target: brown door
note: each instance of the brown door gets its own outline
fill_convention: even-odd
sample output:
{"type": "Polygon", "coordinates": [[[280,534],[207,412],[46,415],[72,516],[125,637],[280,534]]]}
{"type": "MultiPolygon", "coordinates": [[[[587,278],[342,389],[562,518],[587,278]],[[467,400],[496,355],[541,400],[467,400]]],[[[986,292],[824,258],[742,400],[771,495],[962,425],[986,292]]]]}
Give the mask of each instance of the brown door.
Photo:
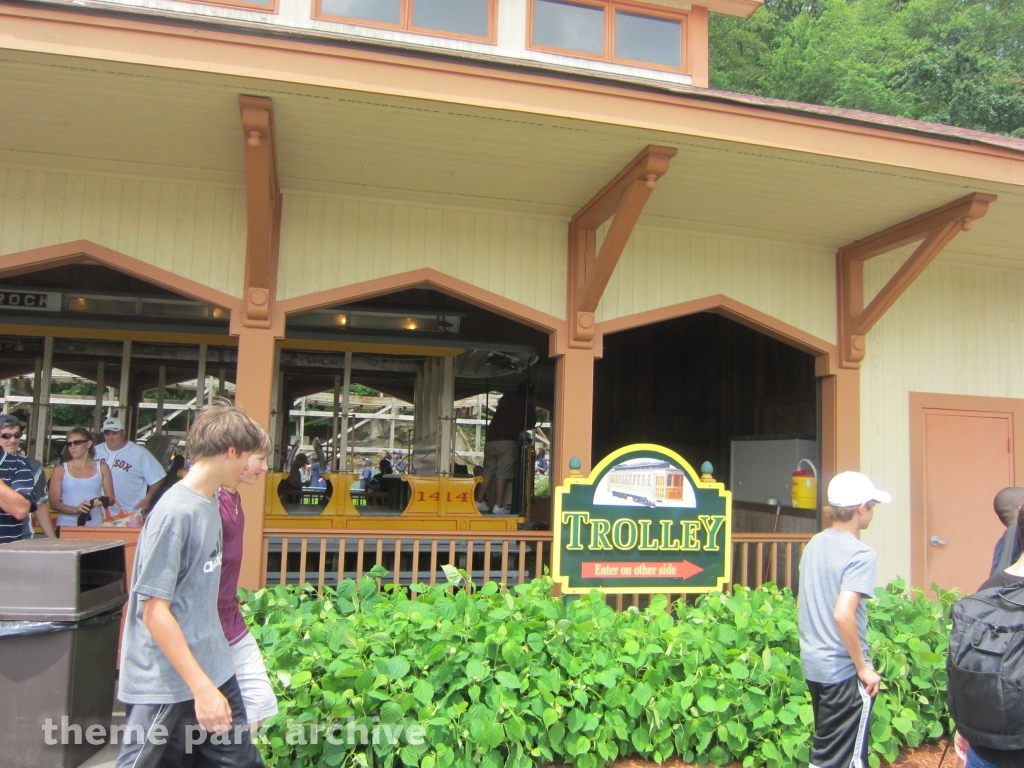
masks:
{"type": "Polygon", "coordinates": [[[995,542],[1006,531],[993,511],[993,498],[1000,489],[1014,484],[1013,413],[933,409],[925,408],[924,415],[924,487],[926,554],[926,587],[934,583],[945,589],[957,587],[968,593],[974,592],[988,576],[995,542]]]}

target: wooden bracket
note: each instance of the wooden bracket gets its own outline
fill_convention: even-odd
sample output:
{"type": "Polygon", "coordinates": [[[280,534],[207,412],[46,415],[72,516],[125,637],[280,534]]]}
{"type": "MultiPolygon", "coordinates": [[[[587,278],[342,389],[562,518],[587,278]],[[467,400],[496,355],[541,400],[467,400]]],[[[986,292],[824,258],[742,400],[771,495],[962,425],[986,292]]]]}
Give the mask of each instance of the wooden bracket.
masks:
{"type": "Polygon", "coordinates": [[[859,368],[866,352],[865,335],[942,250],[961,231],[970,231],[973,222],[986,215],[989,204],[998,199],[994,194],[973,193],[955,201],[840,248],[837,253],[838,332],[840,351],[840,367],[859,368]],[[864,306],[863,279],[864,262],[918,240],[923,241],[865,308],[864,306]]]}
{"type": "Polygon", "coordinates": [[[595,330],[594,313],[639,217],[659,178],[667,172],[671,160],[677,152],[676,148],[649,145],[572,217],[569,230],[568,318],[570,331],[569,347],[592,348],[595,330]],[[597,246],[597,231],[611,217],[612,222],[599,250],[597,246]]]}
{"type": "Polygon", "coordinates": [[[270,328],[276,289],[281,213],[281,197],[278,181],[272,99],[248,96],[239,96],[245,156],[247,214],[247,241],[242,324],[246,327],[270,328]]]}

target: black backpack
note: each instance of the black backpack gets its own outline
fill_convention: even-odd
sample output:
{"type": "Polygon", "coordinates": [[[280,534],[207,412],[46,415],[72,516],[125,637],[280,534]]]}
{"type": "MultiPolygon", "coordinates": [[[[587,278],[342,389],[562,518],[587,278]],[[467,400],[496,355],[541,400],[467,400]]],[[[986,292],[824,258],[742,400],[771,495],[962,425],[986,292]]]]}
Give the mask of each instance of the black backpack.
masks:
{"type": "Polygon", "coordinates": [[[950,713],[959,731],[969,743],[1000,750],[1024,750],[1024,582],[1010,586],[984,589],[957,602],[952,609],[952,626],[947,664],[947,689],[950,713]]]}

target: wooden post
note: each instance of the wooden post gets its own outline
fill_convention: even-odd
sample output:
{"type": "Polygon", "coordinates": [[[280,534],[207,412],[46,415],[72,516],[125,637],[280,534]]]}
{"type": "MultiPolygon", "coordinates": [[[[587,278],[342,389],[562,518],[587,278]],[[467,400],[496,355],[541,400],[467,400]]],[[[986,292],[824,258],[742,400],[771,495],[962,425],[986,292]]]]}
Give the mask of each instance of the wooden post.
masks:
{"type": "Polygon", "coordinates": [[[106,387],[106,380],[105,361],[101,359],[97,362],[96,391],[94,404],[93,421],[93,430],[96,434],[100,432],[104,418],[103,413],[103,406],[106,387]]]}
{"type": "Polygon", "coordinates": [[[34,365],[34,373],[32,389],[32,399],[28,424],[29,433],[26,445],[26,455],[35,456],[35,447],[38,436],[38,419],[40,388],[39,383],[42,376],[42,358],[36,358],[34,365]]]}
{"type": "Polygon", "coordinates": [[[395,398],[392,398],[391,403],[390,417],[389,446],[389,452],[393,452],[394,450],[395,425],[397,406],[395,398]]]}
{"type": "Polygon", "coordinates": [[[342,380],[340,375],[336,374],[334,378],[332,423],[332,444],[333,452],[331,466],[335,471],[340,471],[339,434],[340,401],[342,380]]]}
{"type": "Polygon", "coordinates": [[[127,429],[128,425],[129,391],[131,366],[131,354],[132,344],[131,340],[124,340],[123,345],[121,368],[120,386],[118,396],[118,417],[121,421],[123,426],[127,429]]]}
{"type": "MultiPolygon", "coordinates": [[[[270,424],[272,381],[266,374],[272,368],[275,358],[275,340],[272,330],[244,327],[239,335],[238,352],[238,385],[236,389],[236,404],[246,412],[248,416],[265,428],[270,424]]],[[[244,535],[243,559],[239,584],[249,590],[262,586],[261,568],[262,564],[265,495],[268,491],[265,472],[255,485],[240,484],[239,490],[247,518],[244,535]]]]}
{"type": "MultiPolygon", "coordinates": [[[[352,367],[352,351],[345,351],[342,392],[341,412],[344,416],[344,427],[341,431],[341,439],[339,451],[339,456],[344,457],[345,463],[344,472],[350,471],[348,452],[348,436],[350,420],[349,412],[350,406],[351,373],[352,367]]],[[[355,437],[353,429],[353,447],[355,437]]]]}
{"type": "Polygon", "coordinates": [[[163,433],[163,426],[165,403],[166,373],[166,365],[160,365],[158,369],[158,386],[157,401],[156,418],[154,434],[159,435],[163,433]]]}
{"type": "MultiPolygon", "coordinates": [[[[475,432],[475,442],[474,449],[475,453],[479,454],[481,450],[482,425],[477,422],[475,432]]],[[[483,418],[483,410],[479,393],[477,396],[476,419],[479,423],[483,418]]]]}
{"type": "MultiPolygon", "coordinates": [[[[279,459],[279,448],[281,444],[281,423],[287,423],[287,419],[282,420],[283,403],[282,398],[283,392],[281,366],[280,360],[282,351],[275,345],[273,360],[273,365],[271,395],[271,413],[269,425],[270,436],[274,447],[274,457],[271,464],[272,468],[276,467],[276,463],[279,459]]],[[[236,385],[236,402],[238,389],[236,385]]]]}
{"type": "Polygon", "coordinates": [[[593,405],[594,354],[592,349],[569,348],[558,358],[555,415],[558,427],[555,432],[551,463],[553,483],[560,484],[567,475],[569,458],[575,457],[579,458],[583,476],[589,475],[591,468],[593,405]]]}
{"type": "Polygon", "coordinates": [[[54,337],[48,335],[44,340],[44,351],[41,366],[41,374],[37,382],[38,397],[37,422],[37,438],[33,458],[42,463],[46,461],[49,439],[49,417],[50,391],[53,365],[54,337]]]}
{"type": "Polygon", "coordinates": [[[437,460],[437,469],[440,474],[450,474],[452,470],[453,457],[454,419],[454,357],[444,357],[442,370],[443,378],[439,391],[440,396],[439,411],[440,424],[439,435],[439,450],[437,460]]]}
{"type": "Polygon", "coordinates": [[[204,343],[199,345],[198,356],[195,407],[196,414],[202,409],[206,396],[206,378],[208,351],[208,345],[204,343]]]}

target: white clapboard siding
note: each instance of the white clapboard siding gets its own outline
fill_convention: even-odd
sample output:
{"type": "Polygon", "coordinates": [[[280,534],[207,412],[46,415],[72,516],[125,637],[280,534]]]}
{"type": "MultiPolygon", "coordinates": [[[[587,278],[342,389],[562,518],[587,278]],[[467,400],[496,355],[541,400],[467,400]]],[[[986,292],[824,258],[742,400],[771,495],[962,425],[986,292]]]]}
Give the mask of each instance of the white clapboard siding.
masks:
{"type": "MultiPolygon", "coordinates": [[[[1024,273],[955,263],[939,259],[926,270],[867,335],[867,354],[861,368],[862,469],[880,486],[893,494],[893,502],[877,515],[862,539],[880,552],[879,584],[897,576],[910,577],[910,473],[909,392],[920,392],[1015,398],[1024,398],[1024,273]]],[[[881,257],[868,262],[865,272],[865,294],[872,297],[899,265],[899,259],[881,257]]],[[[970,482],[969,468],[965,467],[964,482],[970,482]]]]}
{"type": "Polygon", "coordinates": [[[230,295],[242,297],[246,246],[246,216],[244,191],[236,188],[0,167],[0,255],[85,239],[230,295]]]}
{"type": "Polygon", "coordinates": [[[835,341],[835,323],[834,252],[803,246],[793,246],[752,239],[692,233],[637,226],[625,249],[599,306],[597,316],[599,322],[623,317],[721,293],[831,343],[835,341]]]}
{"type": "Polygon", "coordinates": [[[278,298],[286,299],[428,267],[560,319],[565,315],[567,224],[554,219],[461,210],[422,205],[370,201],[287,192],[284,197],[279,274],[278,298]]]}

